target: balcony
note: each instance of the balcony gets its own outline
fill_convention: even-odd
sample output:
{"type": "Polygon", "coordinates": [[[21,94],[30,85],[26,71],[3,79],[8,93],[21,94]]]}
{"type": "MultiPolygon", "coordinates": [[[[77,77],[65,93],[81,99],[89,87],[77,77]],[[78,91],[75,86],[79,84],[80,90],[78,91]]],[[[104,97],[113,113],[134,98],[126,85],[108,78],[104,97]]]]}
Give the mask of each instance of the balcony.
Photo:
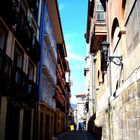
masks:
{"type": "Polygon", "coordinates": [[[17,12],[19,2],[17,1],[19,0],[5,0],[1,3],[3,4],[0,4],[0,12],[2,17],[10,27],[14,25],[16,23],[17,19],[18,10],[17,12]]]}
{"type": "Polygon", "coordinates": [[[48,22],[46,25],[46,30],[47,30],[45,34],[44,35],[46,44],[50,46],[50,52],[52,56],[53,57],[54,57],[56,61],[57,59],[57,52],[55,39],[52,28],[51,24],[48,22]]]}
{"type": "Polygon", "coordinates": [[[66,83],[66,88],[69,93],[71,91],[70,86],[71,86],[70,83],[66,83]]]}
{"type": "Polygon", "coordinates": [[[30,57],[31,57],[35,64],[36,63],[39,61],[40,57],[40,51],[41,47],[37,39],[35,37],[35,43],[29,48],[29,52],[28,53],[30,57]]]}
{"type": "Polygon", "coordinates": [[[102,41],[106,38],[107,34],[107,27],[104,15],[106,13],[99,11],[101,12],[96,12],[96,19],[94,19],[95,21],[96,22],[92,23],[92,31],[90,37],[91,35],[91,42],[92,40],[91,44],[92,43],[91,45],[95,47],[90,49],[95,50],[96,50],[100,49],[100,45],[102,41]]]}
{"type": "Polygon", "coordinates": [[[50,49],[50,53],[52,57],[53,57],[56,62],[57,60],[57,54],[55,46],[51,46],[50,49]]]}
{"type": "Polygon", "coordinates": [[[56,108],[56,103],[54,98],[53,100],[53,97],[49,95],[50,94],[46,92],[48,91],[44,88],[42,91],[42,98],[43,102],[47,103],[48,105],[49,106],[54,109],[56,108]]]}
{"type": "Polygon", "coordinates": [[[33,36],[34,31],[33,30],[29,25],[28,20],[27,22],[27,17],[25,16],[21,16],[18,18],[18,22],[17,27],[15,33],[15,35],[18,40],[24,49],[26,50],[30,48],[32,46],[33,36]]]}
{"type": "Polygon", "coordinates": [[[57,78],[58,76],[57,83],[57,84],[61,86],[61,89],[64,89],[65,87],[65,82],[64,84],[63,79],[64,78],[60,77],[59,73],[58,75],[57,78]]]}
{"type": "Polygon", "coordinates": [[[12,92],[15,96],[22,97],[26,97],[27,91],[28,76],[25,74],[21,68],[16,66],[17,67],[13,67],[12,70],[12,77],[11,90],[14,92],[12,92]]]}
{"type": "Polygon", "coordinates": [[[38,92],[37,90],[37,86],[32,80],[28,80],[28,75],[25,74],[21,68],[17,67],[13,67],[12,74],[12,81],[11,85],[12,95],[23,99],[27,101],[33,101],[37,100],[37,96],[38,92]]]}
{"type": "Polygon", "coordinates": [[[10,85],[11,80],[10,82],[11,76],[11,72],[12,60],[4,53],[6,52],[2,52],[4,51],[0,49],[0,86],[1,84],[0,89],[1,92],[0,93],[3,94],[7,93],[10,85]]]}
{"type": "Polygon", "coordinates": [[[56,102],[56,107],[60,108],[64,108],[65,106],[64,96],[58,92],[57,91],[55,96],[56,102]]]}
{"type": "Polygon", "coordinates": [[[60,64],[59,63],[57,66],[58,75],[59,74],[61,78],[63,74],[60,64]]]}
{"type": "Polygon", "coordinates": [[[57,81],[56,73],[54,73],[51,71],[50,73],[51,77],[50,77],[55,85],[56,85],[57,81]]]}
{"type": "Polygon", "coordinates": [[[62,91],[59,85],[56,86],[56,87],[60,95],[61,93],[62,95],[62,91]]]}
{"type": "Polygon", "coordinates": [[[43,71],[45,74],[49,73],[49,64],[50,66],[49,62],[50,63],[48,58],[46,57],[44,57],[44,62],[42,66],[43,71]]]}
{"type": "Polygon", "coordinates": [[[34,17],[36,22],[37,22],[37,21],[38,17],[37,19],[38,15],[38,9],[39,1],[37,0],[27,0],[28,5],[31,12],[34,17]]]}
{"type": "Polygon", "coordinates": [[[49,34],[46,32],[44,34],[44,39],[46,44],[49,45],[51,44],[51,42],[49,34]]]}
{"type": "Polygon", "coordinates": [[[28,80],[27,90],[28,94],[29,95],[27,96],[32,98],[37,99],[38,93],[37,88],[37,84],[33,82],[35,81],[32,80],[28,80]]]}
{"type": "Polygon", "coordinates": [[[89,68],[84,68],[84,76],[88,75],[87,74],[88,71],[89,73],[89,68]]]}

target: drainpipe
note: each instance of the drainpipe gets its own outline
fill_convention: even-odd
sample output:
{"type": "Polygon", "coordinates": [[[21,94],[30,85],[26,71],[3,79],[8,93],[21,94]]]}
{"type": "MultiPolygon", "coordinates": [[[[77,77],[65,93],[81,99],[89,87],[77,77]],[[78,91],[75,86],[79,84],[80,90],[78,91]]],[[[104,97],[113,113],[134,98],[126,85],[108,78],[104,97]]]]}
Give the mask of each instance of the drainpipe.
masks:
{"type": "MultiPolygon", "coordinates": [[[[109,140],[112,140],[111,129],[111,117],[110,112],[111,114],[110,110],[111,112],[111,107],[110,98],[112,95],[112,86],[111,71],[111,63],[107,63],[109,64],[109,68],[108,72],[109,76],[108,78],[109,80],[109,90],[110,94],[108,98],[108,119],[109,133],[109,140]]],[[[110,0],[106,0],[106,16],[107,30],[107,39],[105,39],[109,42],[110,42],[109,37],[109,16],[108,5],[108,1],[110,0]]],[[[110,47],[108,51],[109,55],[110,57],[110,47]]]]}
{"type": "Polygon", "coordinates": [[[92,58],[91,61],[92,64],[91,69],[91,75],[92,73],[91,78],[92,76],[91,82],[92,86],[91,84],[92,88],[92,90],[91,88],[92,92],[92,96],[91,101],[92,99],[93,113],[92,113],[93,115],[96,111],[96,61],[95,54],[93,53],[91,53],[92,58]]]}
{"type": "Polygon", "coordinates": [[[42,0],[42,4],[40,1],[41,7],[41,19],[40,17],[41,21],[40,23],[39,38],[39,42],[41,47],[40,50],[40,59],[38,65],[37,79],[38,91],[37,101],[36,108],[36,114],[37,114],[36,118],[37,116],[36,121],[37,119],[36,125],[36,129],[35,127],[36,133],[36,138],[34,139],[38,139],[39,135],[38,137],[39,125],[39,101],[41,100],[41,96],[42,82],[42,69],[43,55],[42,56],[43,51],[44,39],[43,40],[44,36],[44,27],[45,15],[45,11],[44,13],[45,9],[45,2],[46,1],[42,0]]]}
{"type": "Polygon", "coordinates": [[[91,57],[89,58],[91,58],[90,62],[91,60],[90,64],[91,62],[91,66],[90,79],[91,77],[90,82],[91,80],[90,85],[90,93],[91,99],[89,96],[89,106],[90,104],[92,109],[91,112],[92,116],[94,112],[94,105],[93,101],[94,93],[93,85],[94,83],[93,78],[94,80],[93,76],[94,72],[94,64],[93,63],[94,59],[94,55],[95,54],[91,53],[91,57]]]}
{"type": "Polygon", "coordinates": [[[96,59],[94,55],[93,64],[93,72],[94,76],[93,79],[93,98],[94,96],[93,100],[94,108],[95,108],[94,112],[96,113],[97,109],[97,104],[96,91],[96,59]]]}

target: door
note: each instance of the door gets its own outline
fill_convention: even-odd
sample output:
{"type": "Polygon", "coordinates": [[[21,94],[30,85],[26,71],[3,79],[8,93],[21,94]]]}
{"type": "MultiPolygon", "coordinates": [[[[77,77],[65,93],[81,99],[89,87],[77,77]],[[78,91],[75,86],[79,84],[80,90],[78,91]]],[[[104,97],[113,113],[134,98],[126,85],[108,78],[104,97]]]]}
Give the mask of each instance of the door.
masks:
{"type": "Polygon", "coordinates": [[[21,140],[30,140],[31,134],[31,111],[29,110],[25,110],[24,113],[23,126],[23,139],[21,140]]]}
{"type": "Polygon", "coordinates": [[[20,111],[17,105],[17,102],[16,104],[14,100],[11,104],[11,102],[8,102],[7,111],[6,124],[5,139],[6,140],[18,140],[19,136],[19,111],[20,111]]]}

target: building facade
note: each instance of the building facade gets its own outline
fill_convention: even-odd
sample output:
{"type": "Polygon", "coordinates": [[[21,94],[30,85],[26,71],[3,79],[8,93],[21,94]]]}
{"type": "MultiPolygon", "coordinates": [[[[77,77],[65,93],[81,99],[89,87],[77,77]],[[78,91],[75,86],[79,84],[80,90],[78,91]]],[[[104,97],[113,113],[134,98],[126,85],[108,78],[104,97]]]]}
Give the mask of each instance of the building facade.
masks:
{"type": "Polygon", "coordinates": [[[39,12],[38,2],[30,1],[12,1],[6,0],[1,4],[0,9],[0,140],[8,140],[12,139],[17,140],[29,140],[34,139],[36,126],[35,120],[36,122],[37,103],[38,91],[37,89],[38,85],[37,80],[37,76],[38,64],[40,56],[40,50],[39,37],[38,33],[40,32],[39,28],[38,19],[38,10],[39,12]]]}
{"type": "Polygon", "coordinates": [[[54,3],[50,9],[50,4],[49,4],[44,0],[43,0],[41,5],[42,5],[41,11],[40,16],[41,14],[41,23],[40,21],[41,29],[40,36],[41,36],[40,40],[41,46],[41,56],[39,70],[39,94],[38,113],[38,131],[37,129],[38,135],[38,140],[42,139],[43,140],[47,139],[48,140],[54,135],[54,129],[55,115],[56,103],[54,98],[56,87],[56,75],[57,55],[57,45],[54,32],[55,28],[53,27],[52,20],[54,20],[55,19],[50,16],[52,16],[50,12],[51,8],[57,9],[56,8],[56,4],[54,3]]]}
{"type": "Polygon", "coordinates": [[[54,135],[64,131],[66,129],[68,120],[70,104],[70,70],[68,61],[64,61],[61,64],[60,61],[65,60],[66,55],[66,51],[61,24],[58,7],[57,0],[28,0],[15,0],[11,1],[9,0],[5,0],[0,6],[0,140],[8,140],[12,139],[17,140],[50,140],[54,135]],[[57,87],[59,80],[65,85],[59,85],[62,92],[60,96],[56,96],[58,91],[57,87]],[[57,114],[59,111],[61,119],[60,125],[57,124],[57,114]],[[58,70],[63,71],[62,77],[58,75],[58,70]],[[60,127],[60,131],[56,132],[56,127],[60,127]],[[58,106],[58,101],[62,106],[58,106]],[[58,54],[62,56],[58,58],[58,54]],[[59,69],[59,65],[62,67],[59,69]]]}
{"type": "Polygon", "coordinates": [[[57,72],[57,85],[55,98],[56,100],[56,129],[55,127],[56,134],[64,132],[68,127],[69,114],[70,108],[70,95],[71,97],[70,90],[70,70],[68,61],[66,59],[67,54],[65,46],[65,44],[58,44],[58,55],[57,72]]]}
{"type": "Polygon", "coordinates": [[[69,74],[69,66],[68,62],[62,62],[65,58],[67,54],[65,46],[61,24],[58,7],[57,0],[49,0],[47,1],[43,0],[41,6],[42,4],[41,15],[41,32],[40,34],[41,38],[40,43],[41,41],[41,54],[39,76],[39,96],[38,117],[38,140],[42,139],[43,140],[49,140],[55,135],[62,132],[66,129],[66,110],[68,110],[67,106],[67,102],[69,98],[69,96],[67,100],[65,95],[69,95],[70,90],[69,82],[68,80],[66,84],[65,73],[68,72],[69,74]],[[68,87],[66,87],[67,85],[68,83],[68,87]]]}
{"type": "Polygon", "coordinates": [[[138,16],[139,16],[138,7],[140,6],[140,2],[136,0],[128,1],[124,0],[118,1],[109,0],[111,1],[94,0],[90,0],[88,6],[88,18],[87,25],[86,40],[89,45],[89,56],[93,55],[93,59],[90,59],[91,63],[93,63],[92,68],[90,65],[89,71],[96,70],[92,72],[92,77],[90,77],[90,80],[94,86],[92,87],[92,91],[90,96],[93,96],[93,106],[94,110],[91,117],[93,121],[89,122],[89,128],[91,132],[96,133],[97,137],[104,139],[111,140],[115,140],[122,139],[120,140],[133,139],[140,139],[139,130],[139,126],[140,122],[139,117],[139,78],[139,65],[140,67],[139,58],[139,51],[140,47],[139,44],[140,40],[139,35],[139,24],[140,22],[138,16]],[[107,41],[109,43],[108,56],[103,53],[102,46],[103,41],[107,41]]]}
{"type": "Polygon", "coordinates": [[[77,96],[76,94],[77,104],[76,115],[75,113],[76,117],[76,119],[77,129],[78,129],[80,122],[83,126],[85,123],[85,108],[86,98],[86,94],[78,94],[77,96]]]}

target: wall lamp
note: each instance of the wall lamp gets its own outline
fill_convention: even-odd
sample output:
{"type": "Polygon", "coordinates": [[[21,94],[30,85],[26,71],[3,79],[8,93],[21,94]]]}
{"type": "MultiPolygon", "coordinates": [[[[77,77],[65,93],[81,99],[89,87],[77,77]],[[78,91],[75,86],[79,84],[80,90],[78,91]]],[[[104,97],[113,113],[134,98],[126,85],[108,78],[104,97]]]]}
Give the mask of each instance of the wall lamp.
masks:
{"type": "Polygon", "coordinates": [[[112,62],[117,65],[120,66],[123,64],[122,61],[122,56],[108,56],[108,48],[110,44],[106,41],[103,41],[101,44],[101,49],[104,55],[105,59],[105,61],[110,62],[112,62]]]}

